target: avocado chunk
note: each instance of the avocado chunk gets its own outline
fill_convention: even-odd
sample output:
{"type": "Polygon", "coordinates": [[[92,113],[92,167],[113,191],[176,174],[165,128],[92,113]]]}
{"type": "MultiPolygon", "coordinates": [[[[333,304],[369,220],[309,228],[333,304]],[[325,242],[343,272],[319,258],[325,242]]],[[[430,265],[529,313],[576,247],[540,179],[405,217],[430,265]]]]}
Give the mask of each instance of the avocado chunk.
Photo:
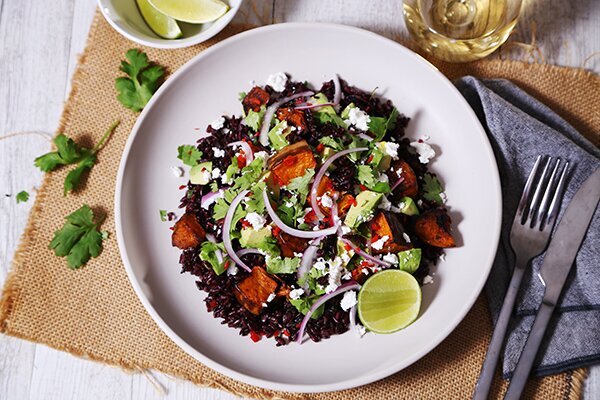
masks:
{"type": "Polygon", "coordinates": [[[346,267],[352,258],[354,256],[355,252],[352,248],[348,249],[345,247],[347,247],[345,243],[339,238],[337,240],[337,256],[342,260],[342,264],[345,268],[346,267]]]}
{"type": "Polygon", "coordinates": [[[373,152],[373,158],[371,162],[373,164],[381,171],[385,171],[389,169],[391,165],[392,157],[386,153],[385,146],[386,142],[379,142],[373,152]]]}
{"type": "Polygon", "coordinates": [[[191,168],[190,173],[190,183],[198,185],[206,185],[211,180],[212,166],[212,162],[204,162],[197,165],[191,168]]]}
{"type": "Polygon", "coordinates": [[[241,234],[241,238],[239,239],[241,247],[252,248],[259,248],[265,244],[266,239],[272,236],[270,227],[263,227],[263,228],[256,230],[249,228],[242,229],[241,234]]]}
{"type": "Polygon", "coordinates": [[[268,137],[270,142],[272,146],[275,150],[278,150],[290,144],[289,143],[286,138],[286,137],[289,132],[287,121],[284,120],[276,124],[268,133],[268,137]]]}
{"type": "Polygon", "coordinates": [[[373,213],[373,211],[382,199],[383,194],[367,190],[365,190],[356,196],[356,204],[351,206],[345,219],[345,224],[351,228],[355,228],[362,223],[370,219],[370,217],[373,213]]]}
{"type": "Polygon", "coordinates": [[[398,253],[399,266],[400,270],[413,274],[419,267],[421,258],[421,248],[414,248],[412,249],[406,250],[398,253]]]}
{"type": "Polygon", "coordinates": [[[409,197],[403,197],[400,204],[401,206],[401,213],[411,216],[419,215],[419,211],[417,206],[413,199],[409,197]]]}

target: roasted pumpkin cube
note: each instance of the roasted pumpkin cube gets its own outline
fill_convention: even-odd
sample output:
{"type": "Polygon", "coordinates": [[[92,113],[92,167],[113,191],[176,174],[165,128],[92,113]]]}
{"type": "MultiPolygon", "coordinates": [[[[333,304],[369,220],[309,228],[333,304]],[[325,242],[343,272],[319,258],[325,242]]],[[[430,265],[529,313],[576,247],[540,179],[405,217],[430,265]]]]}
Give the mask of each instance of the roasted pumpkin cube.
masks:
{"type": "Polygon", "coordinates": [[[317,189],[317,196],[321,197],[325,194],[332,195],[334,191],[334,188],[331,180],[328,176],[324,175],[319,183],[319,185],[317,189]]]}
{"type": "Polygon", "coordinates": [[[443,248],[453,247],[456,245],[454,239],[451,234],[451,220],[446,211],[444,210],[436,209],[427,211],[418,217],[415,224],[415,232],[418,237],[426,243],[432,246],[443,248]]]}
{"type": "Polygon", "coordinates": [[[363,261],[351,271],[352,279],[358,283],[362,284],[366,281],[369,276],[373,274],[371,268],[375,266],[367,261],[363,261]]]}
{"type": "Polygon", "coordinates": [[[416,175],[410,165],[405,160],[396,160],[388,172],[389,181],[392,186],[400,179],[403,181],[393,190],[399,196],[405,196],[413,198],[417,196],[419,190],[416,175]]]}
{"type": "Polygon", "coordinates": [[[395,253],[409,249],[413,247],[405,232],[402,224],[396,215],[386,212],[379,212],[371,222],[370,224],[372,235],[372,240],[371,249],[374,254],[378,254],[395,253]],[[374,243],[387,236],[387,239],[381,247],[372,245],[374,243]]]}
{"type": "Polygon", "coordinates": [[[352,194],[346,193],[338,200],[338,214],[340,218],[340,219],[344,218],[348,211],[352,205],[356,204],[356,200],[352,194]]]}
{"type": "Polygon", "coordinates": [[[308,246],[308,240],[292,236],[286,233],[281,231],[276,235],[276,239],[278,243],[283,256],[286,257],[295,257],[294,253],[303,253],[308,246]]]}
{"type": "Polygon", "coordinates": [[[172,235],[172,245],[181,249],[186,249],[199,246],[206,238],[206,233],[198,221],[195,215],[190,213],[185,213],[175,224],[172,235]]]}
{"type": "Polygon", "coordinates": [[[285,186],[293,179],[305,175],[307,169],[316,167],[316,162],[312,151],[306,142],[303,141],[287,146],[282,149],[271,159],[269,159],[269,167],[276,180],[280,185],[285,186]]]}
{"type": "Polygon", "coordinates": [[[276,113],[277,117],[280,121],[287,121],[288,125],[294,126],[300,130],[306,130],[307,126],[305,115],[303,111],[292,108],[286,107],[288,108],[282,108],[278,109],[276,113]]]}
{"type": "Polygon", "coordinates": [[[250,110],[257,112],[259,111],[262,105],[266,105],[270,99],[270,94],[260,87],[255,85],[247,94],[242,101],[243,108],[247,112],[250,110]]]}
{"type": "Polygon", "coordinates": [[[274,279],[261,267],[257,266],[252,268],[250,275],[240,282],[235,287],[234,294],[239,303],[245,308],[253,314],[258,315],[261,313],[264,303],[266,303],[270,295],[276,293],[278,286],[278,282],[274,279]]]}

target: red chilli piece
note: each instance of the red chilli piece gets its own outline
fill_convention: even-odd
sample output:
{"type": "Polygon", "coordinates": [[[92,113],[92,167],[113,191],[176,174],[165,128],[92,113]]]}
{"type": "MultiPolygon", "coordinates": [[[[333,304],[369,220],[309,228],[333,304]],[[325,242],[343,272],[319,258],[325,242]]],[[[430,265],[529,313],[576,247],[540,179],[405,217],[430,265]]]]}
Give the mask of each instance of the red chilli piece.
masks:
{"type": "Polygon", "coordinates": [[[250,331],[250,337],[252,341],[256,343],[262,339],[262,336],[254,331],[250,331]]]}
{"type": "Polygon", "coordinates": [[[362,191],[366,191],[367,189],[367,187],[361,184],[359,186],[361,190],[362,191]]]}
{"type": "Polygon", "coordinates": [[[246,164],[246,155],[243,153],[241,153],[237,155],[237,158],[238,166],[245,166],[246,164]]]}
{"type": "Polygon", "coordinates": [[[319,143],[316,148],[317,151],[321,153],[322,152],[323,152],[325,146],[321,143],[319,143]]]}
{"type": "Polygon", "coordinates": [[[182,190],[186,188],[188,186],[184,185],[180,185],[179,188],[179,190],[182,190]]]}

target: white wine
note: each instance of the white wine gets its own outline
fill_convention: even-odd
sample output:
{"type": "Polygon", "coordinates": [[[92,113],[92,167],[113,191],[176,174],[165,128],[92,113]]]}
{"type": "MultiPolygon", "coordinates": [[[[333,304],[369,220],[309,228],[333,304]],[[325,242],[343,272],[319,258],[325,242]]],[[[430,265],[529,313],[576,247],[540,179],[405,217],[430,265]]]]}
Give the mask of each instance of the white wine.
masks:
{"type": "Polygon", "coordinates": [[[413,37],[424,50],[437,58],[452,62],[461,62],[472,61],[487,56],[505,42],[517,21],[521,6],[521,0],[404,0],[404,16],[407,28],[413,37]]]}

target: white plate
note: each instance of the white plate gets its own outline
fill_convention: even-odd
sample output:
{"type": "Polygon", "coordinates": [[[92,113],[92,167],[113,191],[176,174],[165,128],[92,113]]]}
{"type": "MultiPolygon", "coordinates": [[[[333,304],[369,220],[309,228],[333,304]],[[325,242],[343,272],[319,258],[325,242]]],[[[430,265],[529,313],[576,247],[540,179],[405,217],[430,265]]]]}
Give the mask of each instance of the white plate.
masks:
{"type": "Polygon", "coordinates": [[[206,50],[185,65],[164,84],[139,117],[127,143],[118,174],[115,207],[118,243],[129,278],[143,305],[162,330],[185,351],[204,364],[237,380],[271,389],[302,392],[339,390],[373,382],[409,366],[434,348],[455,328],[472,306],[486,281],[496,250],[500,230],[501,206],[499,179],[495,160],[486,136],[474,113],[452,84],[425,60],[396,43],[364,30],[339,25],[294,23],[269,26],[242,33],[206,50]],[[160,221],[159,209],[176,210],[183,192],[176,188],[186,180],[174,178],[169,166],[177,165],[176,146],[194,142],[208,124],[222,114],[241,114],[238,92],[250,90],[252,80],[264,83],[269,74],[284,70],[296,80],[305,80],[318,85],[336,73],[352,84],[369,91],[378,86],[379,93],[392,100],[401,112],[412,118],[408,131],[409,137],[430,136],[438,155],[431,165],[444,182],[459,247],[447,251],[447,259],[438,266],[433,283],[424,287],[421,316],[407,329],[391,335],[368,334],[362,339],[352,332],[318,343],[277,347],[272,340],[263,340],[257,343],[222,325],[208,313],[191,275],[179,273],[179,250],[171,247],[169,224],[160,221]]]}

